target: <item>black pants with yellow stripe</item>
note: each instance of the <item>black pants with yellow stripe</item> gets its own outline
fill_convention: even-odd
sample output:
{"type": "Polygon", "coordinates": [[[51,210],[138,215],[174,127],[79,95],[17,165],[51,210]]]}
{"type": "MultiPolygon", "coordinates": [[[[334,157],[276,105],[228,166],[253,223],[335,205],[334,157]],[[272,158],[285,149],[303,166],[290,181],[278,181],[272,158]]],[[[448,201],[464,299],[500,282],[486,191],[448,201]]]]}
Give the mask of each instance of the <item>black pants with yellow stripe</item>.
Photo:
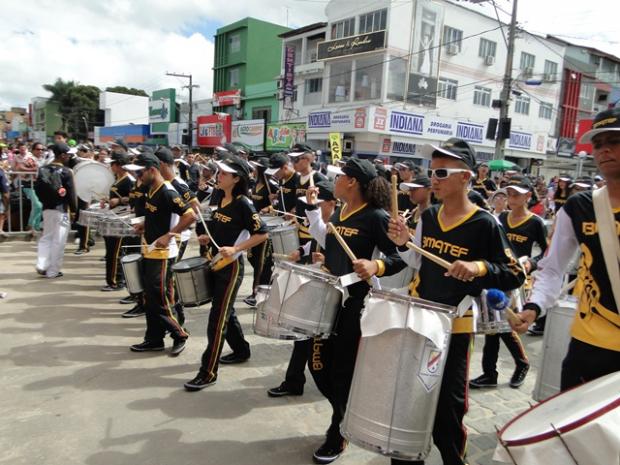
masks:
{"type": "Polygon", "coordinates": [[[123,278],[122,270],[120,262],[122,247],[124,241],[122,237],[116,237],[104,236],[105,250],[106,276],[106,282],[108,286],[116,287],[122,284],[123,278]]]}
{"type": "MultiPolygon", "coordinates": [[[[467,431],[463,423],[463,419],[468,409],[468,381],[469,361],[473,335],[469,333],[463,334],[452,334],[448,355],[444,370],[433,429],[433,440],[439,451],[444,465],[466,465],[465,457],[467,438],[467,431]]],[[[396,459],[391,459],[391,465],[423,465],[425,461],[408,461],[396,459]]]]}
{"type": "Polygon", "coordinates": [[[253,277],[252,294],[255,295],[257,287],[260,285],[269,285],[271,281],[273,266],[272,245],[270,240],[267,240],[256,246],[251,248],[247,256],[249,261],[253,268],[253,277]]]}
{"type": "Polygon", "coordinates": [[[218,271],[210,271],[208,275],[209,285],[212,289],[213,297],[211,309],[209,316],[207,330],[207,347],[202,355],[200,372],[210,380],[217,379],[219,360],[225,339],[235,354],[242,358],[250,358],[250,345],[244,338],[243,332],[234,310],[234,303],[243,278],[244,269],[242,259],[238,259],[218,271]]]}
{"type": "Polygon", "coordinates": [[[499,351],[499,343],[500,339],[503,341],[513,358],[517,366],[522,366],[529,365],[529,361],[519,336],[515,331],[490,335],[485,335],[485,342],[482,357],[482,367],[484,374],[497,377],[498,373],[496,368],[499,351]]]}
{"type": "Polygon", "coordinates": [[[174,293],[171,267],[175,259],[155,259],[143,258],[144,301],[147,327],[145,337],[145,341],[156,344],[163,343],[164,337],[167,331],[171,333],[171,337],[175,340],[187,339],[188,335],[178,322],[173,313],[174,293]]]}

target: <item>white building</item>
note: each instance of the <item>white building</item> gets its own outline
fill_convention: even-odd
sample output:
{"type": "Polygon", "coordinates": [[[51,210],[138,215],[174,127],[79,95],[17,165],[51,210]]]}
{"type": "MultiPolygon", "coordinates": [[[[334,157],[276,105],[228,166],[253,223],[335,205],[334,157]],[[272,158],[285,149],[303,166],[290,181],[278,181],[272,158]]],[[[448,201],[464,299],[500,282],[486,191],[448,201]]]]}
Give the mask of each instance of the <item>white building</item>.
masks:
{"type": "Polygon", "coordinates": [[[100,93],[99,102],[99,108],[105,112],[104,127],[128,125],[131,124],[135,125],[149,124],[149,97],[137,96],[105,91],[100,93]]]}
{"type": "MultiPolygon", "coordinates": [[[[326,42],[317,44],[317,64],[305,60],[311,55],[310,31],[297,35],[294,30],[284,38],[284,47],[294,42],[301,44],[301,60],[295,71],[297,97],[292,110],[280,112],[294,121],[307,120],[307,139],[311,146],[326,149],[329,132],[343,134],[345,151],[362,156],[391,156],[416,158],[416,146],[429,142],[440,142],[454,136],[468,140],[477,149],[480,160],[492,157],[495,141],[486,139],[489,118],[499,118],[499,110],[492,107],[493,100],[499,100],[507,48],[499,24],[496,19],[445,0],[419,0],[408,2],[385,0],[362,1],[356,4],[343,0],[331,0],[327,6],[326,42]],[[306,100],[306,87],[320,81],[321,95],[306,100]],[[312,72],[303,71],[310,64],[312,72]]],[[[545,159],[548,141],[554,133],[560,90],[560,65],[564,51],[562,45],[522,31],[517,37],[514,56],[513,93],[510,110],[512,120],[511,137],[506,143],[505,156],[526,168],[532,159],[545,159]],[[524,84],[531,77],[543,80],[541,85],[534,87],[524,84]]]]}

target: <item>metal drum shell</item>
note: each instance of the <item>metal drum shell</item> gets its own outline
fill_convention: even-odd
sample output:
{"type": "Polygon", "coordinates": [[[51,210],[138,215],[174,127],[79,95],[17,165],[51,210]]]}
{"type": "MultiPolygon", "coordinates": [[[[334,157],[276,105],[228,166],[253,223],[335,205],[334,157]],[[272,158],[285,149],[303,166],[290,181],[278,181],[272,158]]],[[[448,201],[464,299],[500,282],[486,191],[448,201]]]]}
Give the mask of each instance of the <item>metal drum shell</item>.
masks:
{"type": "Polygon", "coordinates": [[[299,340],[306,339],[307,337],[293,332],[287,329],[282,327],[277,324],[277,316],[279,309],[274,305],[280,300],[277,291],[271,292],[271,286],[259,285],[256,292],[257,307],[255,308],[253,327],[255,334],[267,338],[281,340],[299,340]]]}
{"type": "Polygon", "coordinates": [[[272,243],[273,252],[277,254],[287,255],[296,250],[300,247],[299,237],[297,227],[294,225],[282,225],[270,230],[269,233],[269,237],[272,243]]]}
{"type": "MultiPolygon", "coordinates": [[[[393,328],[373,336],[361,338],[359,346],[347,408],[340,432],[346,439],[360,447],[377,453],[407,460],[424,460],[430,452],[435,413],[441,388],[441,381],[450,343],[450,331],[447,330],[443,347],[437,348],[429,339],[407,328],[393,328]],[[436,368],[434,385],[429,389],[422,381],[420,374],[423,367],[437,354],[441,357],[436,368]]],[[[408,300],[415,308],[423,305],[429,310],[440,309],[445,312],[450,308],[449,318],[454,317],[454,308],[405,296],[399,296],[397,302],[408,300]]],[[[371,295],[379,297],[395,293],[381,291],[371,291],[371,295]]],[[[409,311],[409,305],[402,304],[402,311],[409,311]]]]}
{"type": "Polygon", "coordinates": [[[280,262],[274,271],[271,293],[281,293],[287,298],[280,305],[280,297],[270,308],[280,308],[277,317],[278,325],[299,334],[311,337],[329,335],[332,331],[339,310],[341,305],[342,295],[341,291],[335,287],[337,283],[337,277],[321,271],[313,267],[299,265],[288,262],[280,262]],[[311,279],[292,293],[287,289],[290,275],[296,273],[311,279]],[[285,289],[279,289],[278,276],[283,273],[288,273],[289,277],[285,289]]]}
{"type": "Polygon", "coordinates": [[[509,321],[507,319],[506,312],[493,310],[488,307],[486,299],[486,290],[483,290],[480,296],[479,301],[480,303],[478,316],[476,320],[476,333],[492,335],[500,333],[508,333],[512,331],[509,321]]]}
{"type": "Polygon", "coordinates": [[[379,280],[382,289],[386,290],[407,288],[413,279],[414,273],[414,269],[408,266],[402,269],[402,270],[395,274],[390,276],[382,276],[379,280]]]}
{"type": "Polygon", "coordinates": [[[212,292],[208,280],[208,261],[202,257],[194,257],[182,260],[173,265],[172,268],[180,300],[185,307],[192,307],[199,306],[209,301],[213,298],[212,292]]]}
{"type": "Polygon", "coordinates": [[[122,217],[123,221],[117,218],[107,216],[102,218],[98,226],[98,231],[102,236],[113,237],[120,237],[135,236],[137,235],[131,225],[126,223],[130,223],[131,217],[122,217]]]}
{"type": "Polygon", "coordinates": [[[80,210],[79,213],[77,223],[82,226],[91,228],[92,229],[98,229],[99,225],[104,214],[101,209],[88,209],[86,210],[80,210]]]}
{"type": "Polygon", "coordinates": [[[261,220],[266,226],[268,230],[272,230],[284,225],[287,223],[283,216],[265,215],[259,215],[261,220]]]}
{"type": "Polygon", "coordinates": [[[556,305],[547,312],[545,328],[543,339],[543,350],[534,390],[532,395],[533,399],[539,402],[560,392],[562,363],[568,351],[568,347],[571,339],[570,330],[575,317],[577,302],[575,298],[571,296],[570,298],[559,300],[556,305]]]}
{"type": "Polygon", "coordinates": [[[132,295],[143,293],[144,289],[142,277],[143,275],[142,261],[143,259],[141,254],[130,254],[122,257],[121,260],[121,264],[125,278],[127,290],[132,295]]]}

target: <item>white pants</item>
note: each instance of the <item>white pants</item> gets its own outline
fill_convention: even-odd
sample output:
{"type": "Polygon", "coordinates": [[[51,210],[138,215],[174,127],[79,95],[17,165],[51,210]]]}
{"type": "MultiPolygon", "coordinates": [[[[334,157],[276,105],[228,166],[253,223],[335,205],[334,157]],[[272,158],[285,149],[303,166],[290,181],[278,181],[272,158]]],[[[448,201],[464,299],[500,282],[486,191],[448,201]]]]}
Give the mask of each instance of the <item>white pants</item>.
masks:
{"type": "Polygon", "coordinates": [[[45,209],[42,214],[43,218],[43,231],[38,243],[37,269],[46,271],[46,277],[55,277],[60,271],[63,263],[65,246],[70,227],[69,214],[55,210],[45,209]]]}

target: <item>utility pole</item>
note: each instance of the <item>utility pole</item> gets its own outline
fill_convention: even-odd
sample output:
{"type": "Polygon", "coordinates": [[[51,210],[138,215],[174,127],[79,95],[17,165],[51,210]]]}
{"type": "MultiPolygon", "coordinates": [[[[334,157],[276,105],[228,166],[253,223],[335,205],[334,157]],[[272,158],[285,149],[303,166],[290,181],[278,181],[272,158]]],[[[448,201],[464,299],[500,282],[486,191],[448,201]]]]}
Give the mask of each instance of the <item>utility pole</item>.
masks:
{"type": "MultiPolygon", "coordinates": [[[[503,87],[500,98],[501,103],[494,157],[494,159],[504,159],[504,154],[505,138],[502,129],[505,123],[508,118],[509,104],[512,86],[512,73],[516,32],[517,14],[517,6],[518,0],[513,0],[513,6],[508,40],[507,55],[504,78],[503,79],[503,87]]],[[[511,136],[508,133],[508,138],[511,136]]]]}
{"type": "Polygon", "coordinates": [[[193,139],[193,88],[199,88],[199,85],[193,85],[192,76],[191,74],[174,73],[170,73],[166,72],[166,75],[169,76],[179,77],[189,79],[189,86],[182,86],[189,89],[189,104],[188,127],[188,135],[189,141],[188,146],[191,151],[193,139]]]}

